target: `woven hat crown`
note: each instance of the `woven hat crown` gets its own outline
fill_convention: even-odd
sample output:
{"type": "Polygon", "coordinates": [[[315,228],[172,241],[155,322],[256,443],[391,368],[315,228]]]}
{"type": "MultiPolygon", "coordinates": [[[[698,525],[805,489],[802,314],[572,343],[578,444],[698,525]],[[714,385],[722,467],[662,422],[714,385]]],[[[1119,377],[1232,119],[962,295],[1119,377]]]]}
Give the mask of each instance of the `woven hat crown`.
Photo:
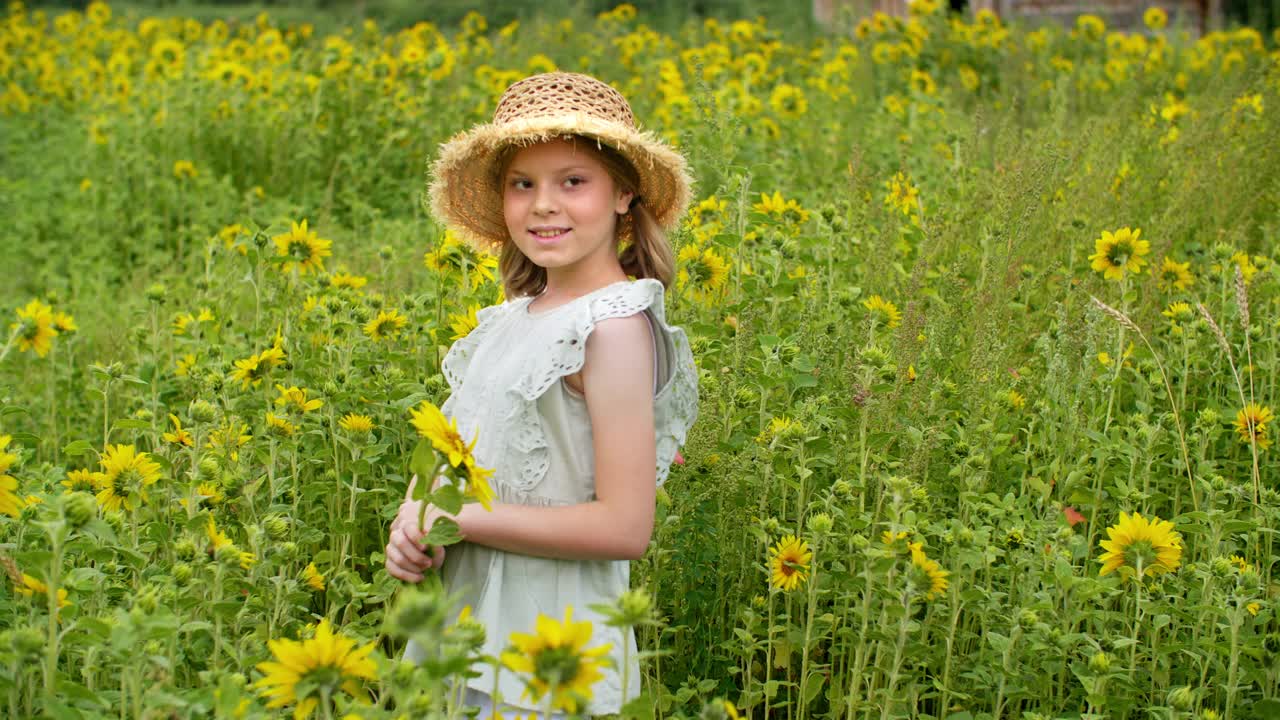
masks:
{"type": "Polygon", "coordinates": [[[512,84],[503,94],[495,111],[493,122],[499,124],[522,119],[554,116],[575,113],[584,114],[632,128],[636,127],[635,117],[625,98],[614,88],[596,78],[576,73],[554,72],[532,76],[512,84]]]}

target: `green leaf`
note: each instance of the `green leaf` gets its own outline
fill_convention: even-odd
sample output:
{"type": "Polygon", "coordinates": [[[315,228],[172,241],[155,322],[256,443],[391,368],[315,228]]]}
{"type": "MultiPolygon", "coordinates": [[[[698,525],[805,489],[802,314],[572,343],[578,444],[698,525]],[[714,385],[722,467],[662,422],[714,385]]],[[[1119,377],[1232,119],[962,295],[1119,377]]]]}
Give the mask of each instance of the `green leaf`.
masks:
{"type": "Polygon", "coordinates": [[[463,493],[453,484],[445,481],[430,497],[430,503],[451,515],[456,515],[462,508],[464,501],[463,493]]]}
{"type": "Polygon", "coordinates": [[[415,447],[410,464],[410,470],[419,477],[419,481],[414,493],[414,499],[424,499],[429,493],[437,464],[435,451],[427,440],[421,438],[415,447]]]}
{"type": "Polygon", "coordinates": [[[82,440],[76,440],[65,446],[62,451],[65,456],[76,457],[92,451],[93,447],[88,441],[82,440]]]}
{"type": "Polygon", "coordinates": [[[620,715],[623,718],[627,718],[633,720],[652,720],[655,716],[653,700],[652,696],[648,693],[642,693],[621,708],[620,715]]]}
{"type": "Polygon", "coordinates": [[[803,704],[808,705],[814,700],[821,691],[825,681],[825,676],[820,673],[814,673],[805,680],[802,693],[803,704]]]}
{"type": "Polygon", "coordinates": [[[135,419],[120,419],[115,422],[113,426],[113,430],[124,430],[133,429],[138,430],[151,428],[151,423],[147,421],[135,419]]]}
{"type": "Polygon", "coordinates": [[[424,539],[428,545],[445,546],[456,544],[461,541],[462,537],[457,524],[454,520],[446,517],[437,517],[430,530],[424,539]]]}

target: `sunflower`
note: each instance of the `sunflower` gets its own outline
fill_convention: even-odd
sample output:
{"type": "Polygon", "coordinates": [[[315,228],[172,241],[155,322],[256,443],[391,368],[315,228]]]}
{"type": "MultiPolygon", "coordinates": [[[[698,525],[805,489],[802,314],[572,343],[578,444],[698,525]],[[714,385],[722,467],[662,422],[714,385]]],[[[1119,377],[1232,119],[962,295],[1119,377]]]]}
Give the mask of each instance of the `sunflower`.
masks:
{"type": "Polygon", "coordinates": [[[294,386],[287,388],[277,383],[276,388],[280,395],[275,400],[275,405],[296,410],[301,413],[307,413],[315,410],[323,406],[323,401],[319,399],[307,399],[308,390],[294,386]]]}
{"type": "Polygon", "coordinates": [[[1254,403],[1249,403],[1237,413],[1234,423],[1236,431],[1243,443],[1254,443],[1261,449],[1268,449],[1272,443],[1267,431],[1269,422],[1273,419],[1273,413],[1270,408],[1254,403]]]}
{"type": "MultiPolygon", "coordinates": [[[[0,512],[17,518],[25,504],[16,492],[18,487],[16,479],[9,475],[0,473],[0,512]]],[[[7,440],[8,436],[0,436],[0,440],[7,440]]]]}
{"type": "Polygon", "coordinates": [[[474,458],[468,458],[466,464],[468,477],[466,489],[464,495],[477,501],[488,511],[492,511],[492,501],[496,497],[487,479],[494,474],[493,470],[480,467],[475,463],[474,458]]]}
{"type": "Polygon", "coordinates": [[[277,344],[259,353],[243,359],[234,361],[235,369],[231,374],[232,380],[239,380],[242,384],[242,388],[246,389],[251,385],[255,386],[259,385],[269,371],[285,362],[285,354],[279,343],[281,342],[277,337],[277,344]]]}
{"type": "Polygon", "coordinates": [[[901,313],[892,302],[885,300],[881,295],[873,295],[861,304],[870,312],[872,317],[878,324],[882,324],[891,329],[900,325],[901,313]]]}
{"type": "Polygon", "coordinates": [[[525,695],[537,702],[550,691],[552,708],[576,714],[581,706],[592,697],[592,685],[604,677],[601,668],[607,660],[598,659],[612,648],[608,644],[589,649],[584,648],[592,635],[591,622],[573,622],[572,607],[566,607],[563,623],[540,613],[537,619],[535,634],[513,633],[509,641],[514,649],[502,653],[501,660],[504,666],[516,672],[528,674],[525,695]]]}
{"type": "Polygon", "coordinates": [[[38,300],[33,299],[24,307],[15,311],[20,321],[10,324],[10,330],[15,331],[19,350],[23,352],[31,350],[43,358],[51,351],[53,338],[59,333],[54,325],[54,316],[51,308],[38,300]]]}
{"type": "Polygon", "coordinates": [[[353,697],[361,693],[359,680],[376,680],[376,665],[369,657],[377,644],[373,642],[358,648],[356,641],[334,633],[328,619],[320,620],[314,639],[299,641],[284,639],[267,641],[275,660],[260,663],[255,667],[265,675],[253,685],[270,699],[266,707],[273,709],[295,704],[294,720],[308,718],[317,707],[325,689],[331,693],[340,689],[353,697]]]}
{"type": "Polygon", "coordinates": [[[451,339],[458,340],[468,335],[478,324],[478,319],[477,314],[480,308],[478,304],[472,303],[465,314],[450,314],[448,319],[450,326],[454,333],[451,339]]]}
{"type": "Polygon", "coordinates": [[[303,578],[307,585],[317,592],[323,592],[325,589],[325,582],[323,574],[319,572],[314,562],[312,562],[303,570],[303,578]]]}
{"type": "Polygon", "coordinates": [[[1102,565],[1099,576],[1118,570],[1125,576],[1135,575],[1140,580],[1147,576],[1171,571],[1179,567],[1182,550],[1182,539],[1172,523],[1153,517],[1150,521],[1136,512],[1131,515],[1121,512],[1119,523],[1107,529],[1109,539],[1101,541],[1100,546],[1107,551],[1097,559],[1102,565]]]}
{"type": "MultiPolygon", "coordinates": [[[[15,584],[15,592],[20,595],[30,598],[36,594],[45,595],[49,594],[47,585],[38,579],[23,572],[21,585],[15,584]]],[[[72,604],[68,599],[68,594],[66,588],[59,588],[57,592],[57,604],[60,609],[72,604]]]]}
{"type": "Polygon", "coordinates": [[[1164,256],[1158,278],[1158,286],[1163,290],[1174,288],[1178,290],[1184,290],[1194,284],[1195,279],[1190,270],[1190,262],[1178,263],[1167,256],[1164,256]]]}
{"type": "Polygon", "coordinates": [[[58,311],[53,314],[53,328],[60,333],[69,333],[78,331],[78,328],[73,317],[65,312],[58,311]]]}
{"type": "Polygon", "coordinates": [[[1157,7],[1148,7],[1143,14],[1143,21],[1147,28],[1151,30],[1161,30],[1167,25],[1168,17],[1167,13],[1164,9],[1157,7]]]}
{"type": "Polygon", "coordinates": [[[341,288],[345,287],[358,290],[367,284],[367,278],[362,276],[358,276],[343,272],[340,272],[333,275],[330,279],[330,286],[336,288],[341,288]]]}
{"type": "Polygon", "coordinates": [[[268,411],[265,416],[266,424],[269,432],[280,437],[290,437],[294,435],[296,431],[296,426],[287,419],[283,417],[277,416],[268,411]]]}
{"type": "Polygon", "coordinates": [[[196,357],[193,353],[188,353],[179,358],[175,364],[175,375],[181,377],[189,376],[192,369],[196,362],[196,357]]]}
{"type": "Polygon", "coordinates": [[[694,296],[700,300],[708,303],[722,292],[726,284],[729,269],[727,261],[711,247],[700,247],[690,244],[682,248],[678,256],[679,270],[677,274],[677,282],[681,288],[690,287],[694,296]]]}
{"type": "Polygon", "coordinates": [[[1126,272],[1139,274],[1145,262],[1144,258],[1150,251],[1149,241],[1139,239],[1140,229],[1132,229],[1125,227],[1114,232],[1103,231],[1101,236],[1095,240],[1095,254],[1090,256],[1092,270],[1103,273],[1105,279],[1119,281],[1124,279],[1126,272]]]}
{"type": "Polygon", "coordinates": [[[197,168],[191,161],[185,160],[179,160],[174,163],[173,168],[173,173],[176,178],[181,179],[190,179],[195,178],[198,174],[197,168]]]}
{"type": "Polygon", "coordinates": [[[373,319],[364,326],[363,331],[370,339],[377,341],[395,337],[408,325],[408,319],[400,314],[395,308],[389,311],[383,310],[373,319]]]}
{"type": "Polygon", "coordinates": [[[169,417],[174,426],[173,432],[165,432],[162,437],[167,442],[179,445],[190,447],[194,444],[194,439],[190,432],[182,427],[180,419],[175,414],[169,414],[169,417]]]}
{"type": "Polygon", "coordinates": [[[239,459],[237,449],[250,441],[253,437],[247,433],[248,427],[247,423],[241,423],[234,419],[228,419],[227,424],[210,432],[209,439],[209,448],[219,452],[228,454],[233,462],[239,459]]]}
{"type": "Polygon", "coordinates": [[[340,419],[339,426],[346,431],[359,434],[371,432],[375,425],[369,416],[353,413],[349,413],[340,419]]]}
{"type": "Polygon", "coordinates": [[[491,254],[477,251],[462,241],[450,230],[446,231],[439,244],[432,250],[425,253],[423,259],[424,265],[435,273],[444,276],[456,275],[470,289],[486,281],[494,281],[494,271],[498,266],[498,258],[491,254]]]}
{"type": "Polygon", "coordinates": [[[206,528],[206,534],[210,542],[212,552],[216,555],[225,548],[227,553],[232,554],[233,558],[237,559],[241,569],[249,570],[256,560],[252,552],[241,551],[227,535],[218,529],[212,516],[209,516],[206,528]]]}
{"type": "Polygon", "coordinates": [[[784,199],[780,192],[776,191],[771,195],[761,192],[761,200],[753,204],[751,208],[761,213],[791,222],[806,222],[810,216],[809,212],[805,209],[794,199],[784,199]]]}
{"type": "Polygon", "coordinates": [[[94,480],[99,504],[107,511],[117,511],[123,508],[133,512],[138,506],[140,500],[146,502],[145,488],[157,482],[161,475],[161,466],[150,458],[146,452],[138,452],[133,445],[118,444],[107,447],[100,460],[102,471],[94,474],[94,480]]]}
{"type": "Polygon", "coordinates": [[[927,579],[929,587],[926,593],[926,600],[933,600],[948,588],[949,583],[947,579],[949,572],[942,569],[938,562],[929,559],[923,550],[923,544],[919,542],[909,544],[912,565],[920,570],[927,579]]]}
{"type": "Polygon", "coordinates": [[[768,563],[771,574],[770,582],[774,587],[787,591],[794,590],[806,580],[812,554],[806,542],[788,534],[780,540],[769,552],[769,559],[768,563]]]}
{"type": "Polygon", "coordinates": [[[775,87],[771,93],[769,101],[770,106],[778,116],[789,119],[794,119],[802,117],[807,113],[808,103],[803,91],[792,85],[785,83],[781,83],[775,87]]]}
{"type": "Polygon", "coordinates": [[[288,273],[296,266],[299,272],[305,274],[313,271],[320,272],[324,270],[324,258],[332,255],[331,249],[332,241],[319,238],[316,232],[307,228],[307,220],[303,219],[300,223],[293,223],[289,232],[273,236],[272,240],[277,248],[277,256],[290,259],[282,263],[282,271],[288,273]]]}
{"type": "Polygon", "coordinates": [[[94,487],[94,473],[87,469],[75,469],[67,471],[67,478],[60,482],[66,489],[63,494],[68,494],[79,491],[91,491],[94,487]]]}
{"type": "Polygon", "coordinates": [[[0,435],[0,474],[6,474],[18,459],[18,455],[7,451],[7,447],[12,440],[12,435],[0,435]]]}
{"type": "Polygon", "coordinates": [[[465,461],[469,467],[474,464],[471,453],[478,438],[474,438],[469,445],[462,438],[456,426],[456,420],[445,417],[438,407],[427,401],[423,402],[417,409],[411,410],[411,421],[421,437],[430,441],[434,449],[447,457],[451,467],[457,467],[465,461]]]}
{"type": "Polygon", "coordinates": [[[898,171],[892,179],[883,182],[886,192],[883,201],[884,206],[892,210],[898,210],[905,216],[920,209],[919,189],[913,185],[905,173],[898,171]]]}

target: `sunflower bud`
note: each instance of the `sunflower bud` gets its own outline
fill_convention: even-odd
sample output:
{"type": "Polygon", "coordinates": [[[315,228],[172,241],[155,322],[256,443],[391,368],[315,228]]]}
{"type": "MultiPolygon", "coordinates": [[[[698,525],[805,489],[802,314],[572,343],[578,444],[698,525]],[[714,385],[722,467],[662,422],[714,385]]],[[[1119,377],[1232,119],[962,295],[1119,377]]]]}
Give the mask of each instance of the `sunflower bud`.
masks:
{"type": "Polygon", "coordinates": [[[45,642],[44,636],[40,628],[28,627],[11,631],[7,643],[18,657],[35,658],[44,650],[45,642]]]}
{"type": "Polygon", "coordinates": [[[184,562],[179,562],[174,564],[172,571],[172,575],[177,583],[184,586],[189,583],[194,574],[192,566],[188,563],[184,562]]]}
{"type": "Polygon", "coordinates": [[[281,541],[288,535],[290,528],[290,523],[288,518],[276,513],[274,513],[264,518],[263,525],[267,534],[273,541],[281,541]]]}
{"type": "Polygon", "coordinates": [[[284,542],[279,547],[280,554],[284,559],[289,560],[294,559],[298,554],[299,550],[297,544],[293,542],[284,542]]]}
{"type": "Polygon", "coordinates": [[[814,515],[810,518],[809,525],[812,530],[819,535],[824,535],[830,532],[833,528],[834,523],[832,517],[827,513],[821,512],[814,515]]]}
{"type": "Polygon", "coordinates": [[[1025,630],[1028,630],[1034,627],[1039,621],[1038,615],[1034,610],[1028,609],[1024,609],[1019,613],[1018,623],[1021,628],[1025,630]]]}
{"type": "Polygon", "coordinates": [[[241,557],[239,548],[233,543],[228,543],[217,549],[215,556],[218,562],[224,565],[231,566],[239,566],[241,557]]]}
{"type": "Polygon", "coordinates": [[[162,283],[156,283],[149,286],[145,291],[145,296],[148,301],[158,304],[163,304],[167,294],[167,288],[162,283]]]}
{"type": "Polygon", "coordinates": [[[175,555],[179,560],[185,561],[189,561],[195,557],[197,551],[194,542],[188,538],[182,538],[175,543],[173,547],[175,555]]]}
{"type": "Polygon", "coordinates": [[[198,398],[189,405],[189,413],[194,423],[208,423],[213,421],[216,416],[216,410],[214,406],[207,401],[198,398]]]}
{"type": "Polygon", "coordinates": [[[1111,666],[1111,660],[1108,654],[1104,652],[1097,652],[1089,659],[1089,668],[1096,674],[1102,674],[1108,672],[1111,666]]]}
{"type": "Polygon", "coordinates": [[[1177,710],[1185,712],[1191,710],[1195,704],[1195,692],[1188,686],[1184,686],[1175,688],[1168,693],[1167,700],[1170,706],[1177,710]]]}
{"type": "Polygon", "coordinates": [[[96,516],[98,506],[94,497],[88,493],[79,491],[71,494],[64,499],[63,511],[69,525],[74,529],[79,529],[96,516]]]}
{"type": "Polygon", "coordinates": [[[212,479],[219,475],[221,469],[218,460],[212,456],[207,456],[200,459],[197,468],[200,479],[212,479]]]}

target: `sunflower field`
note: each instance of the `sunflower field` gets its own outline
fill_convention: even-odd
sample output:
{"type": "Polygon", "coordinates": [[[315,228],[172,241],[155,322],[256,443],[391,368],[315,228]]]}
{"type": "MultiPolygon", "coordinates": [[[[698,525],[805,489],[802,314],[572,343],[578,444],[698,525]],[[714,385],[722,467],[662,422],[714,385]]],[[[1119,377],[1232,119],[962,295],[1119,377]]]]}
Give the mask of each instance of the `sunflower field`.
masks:
{"type": "Polygon", "coordinates": [[[440,141],[488,117],[513,80],[555,68],[594,74],[622,90],[645,126],[683,149],[695,170],[697,199],[675,236],[679,277],[667,293],[669,317],[688,331],[701,374],[700,418],[660,494],[652,547],[632,568],[633,591],[592,617],[637,628],[644,692],[624,716],[862,720],[1255,719],[1280,717],[1280,471],[1274,411],[1280,398],[1280,144],[1280,40],[1243,27],[1194,37],[1153,6],[1137,31],[1118,32],[1093,15],[1038,27],[1009,26],[989,12],[954,14],[934,0],[915,0],[908,17],[866,16],[831,34],[784,33],[760,18],[694,21],[664,33],[631,6],[492,27],[475,13],[456,27],[359,25],[324,37],[311,26],[146,17],[93,1],[84,12],[41,10],[10,1],[0,16],[0,330],[0,715],[15,718],[462,718],[451,683],[484,662],[525,678],[535,700],[577,713],[600,672],[586,608],[570,608],[513,637],[503,658],[478,656],[483,629],[429,581],[413,589],[386,574],[382,552],[431,413],[448,395],[439,360],[501,296],[494,259],[468,250],[423,210],[426,169],[440,141]],[[433,651],[421,666],[400,660],[411,636],[433,651]]]}

